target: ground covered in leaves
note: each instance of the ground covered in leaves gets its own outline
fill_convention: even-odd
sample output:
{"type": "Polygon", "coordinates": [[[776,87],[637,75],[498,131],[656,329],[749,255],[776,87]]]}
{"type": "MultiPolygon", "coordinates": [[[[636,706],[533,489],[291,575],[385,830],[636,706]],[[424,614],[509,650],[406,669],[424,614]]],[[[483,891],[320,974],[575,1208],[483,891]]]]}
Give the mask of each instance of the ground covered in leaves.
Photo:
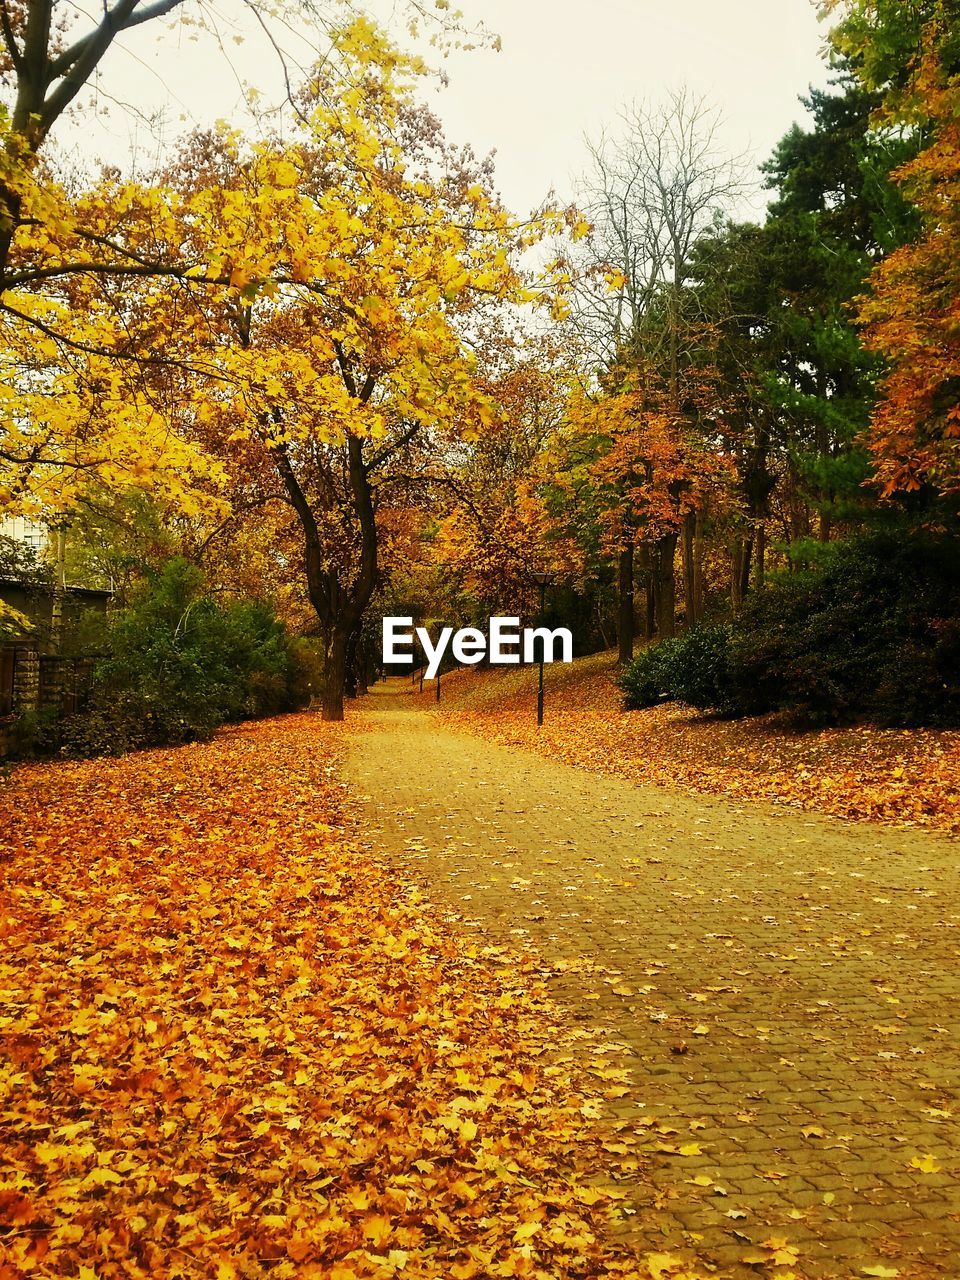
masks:
{"type": "MultiPolygon", "coordinates": [[[[615,684],[616,667],[610,654],[601,654],[566,667],[547,667],[545,725],[536,725],[536,670],[505,667],[480,672],[461,670],[441,677],[440,715],[451,722],[509,745],[525,746],[573,764],[643,782],[732,797],[774,800],[840,817],[920,826],[960,833],[960,732],[925,730],[883,730],[862,726],[801,732],[775,716],[729,722],[676,704],[624,713],[622,696],[615,684]]],[[[424,706],[431,704],[436,692],[431,684],[423,689],[424,706]]]]}
{"type": "Polygon", "coordinates": [[[209,744],[109,761],[20,768],[0,791],[0,1277],[217,1277],[417,1277],[646,1275],[597,1241],[607,1208],[589,1179],[591,1099],[577,1090],[554,1048],[557,1027],[534,965],[436,927],[414,890],[405,890],[343,833],[327,728],[307,715],[230,730],[209,744]]]}

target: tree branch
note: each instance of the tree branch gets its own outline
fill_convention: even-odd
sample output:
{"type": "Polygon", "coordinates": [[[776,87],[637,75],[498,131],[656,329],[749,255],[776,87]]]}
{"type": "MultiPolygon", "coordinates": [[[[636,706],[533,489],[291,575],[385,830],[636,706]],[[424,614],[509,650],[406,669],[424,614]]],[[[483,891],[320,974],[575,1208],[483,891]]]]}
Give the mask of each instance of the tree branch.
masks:
{"type": "Polygon", "coordinates": [[[306,566],[309,592],[313,603],[320,617],[329,621],[331,606],[330,594],[324,581],[321,563],[321,538],[315,515],[308,499],[291,465],[286,446],[282,444],[268,445],[276,468],[299,519],[304,533],[306,566]]]}
{"type": "Polygon", "coordinates": [[[83,88],[118,33],[164,16],[184,1],[182,0],[156,0],[137,11],[138,0],[119,0],[114,8],[105,12],[103,20],[97,28],[72,46],[51,63],[47,64],[46,85],[61,77],[59,85],[44,102],[41,114],[41,129],[45,135],[52,125],[83,88]]]}
{"type": "Polygon", "coordinates": [[[2,32],[4,43],[16,71],[22,74],[23,66],[23,60],[21,52],[16,42],[9,16],[6,0],[0,0],[0,32],[2,32]]]}
{"type": "Polygon", "coordinates": [[[399,451],[414,438],[421,428],[422,423],[416,422],[391,444],[382,450],[366,463],[364,468],[367,474],[371,473],[399,451]]]}
{"type": "Polygon", "coordinates": [[[216,371],[213,367],[197,366],[183,360],[100,347],[67,337],[41,321],[24,313],[4,302],[0,302],[0,311],[11,315],[43,333],[57,342],[73,350],[104,358],[131,362],[144,366],[148,365],[181,369],[186,372],[197,373],[221,382],[232,383],[233,379],[216,371]]]}

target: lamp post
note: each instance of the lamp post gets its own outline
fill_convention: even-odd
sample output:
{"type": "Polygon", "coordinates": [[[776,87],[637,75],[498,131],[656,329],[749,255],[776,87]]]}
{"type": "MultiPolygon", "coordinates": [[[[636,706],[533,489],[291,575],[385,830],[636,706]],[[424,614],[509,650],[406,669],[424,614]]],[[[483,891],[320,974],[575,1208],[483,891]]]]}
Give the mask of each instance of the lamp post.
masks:
{"type": "MultiPolygon", "coordinates": [[[[541,640],[538,668],[537,721],[538,727],[542,727],[544,720],[544,690],[545,640],[541,640]]],[[[538,622],[542,625],[545,608],[545,597],[547,585],[552,581],[553,575],[548,571],[533,571],[531,575],[534,582],[538,584],[540,593],[538,622]]]]}

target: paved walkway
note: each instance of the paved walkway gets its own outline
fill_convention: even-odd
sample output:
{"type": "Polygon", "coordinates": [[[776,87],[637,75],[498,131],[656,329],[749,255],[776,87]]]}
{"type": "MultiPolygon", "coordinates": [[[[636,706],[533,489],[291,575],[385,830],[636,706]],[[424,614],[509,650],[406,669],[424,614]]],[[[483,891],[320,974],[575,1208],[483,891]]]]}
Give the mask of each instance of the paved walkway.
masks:
{"type": "Polygon", "coordinates": [[[781,809],[639,787],[451,731],[413,705],[401,681],[377,688],[354,717],[346,769],[374,843],[394,856],[403,874],[426,885],[433,900],[501,941],[519,938],[565,969],[554,988],[571,1013],[630,1046],[633,1082],[609,1106],[622,1131],[643,1136],[648,1166],[638,1173],[627,1146],[611,1152],[612,1173],[630,1193],[631,1229],[642,1249],[693,1254],[725,1276],[769,1275],[838,1276],[960,1277],[960,893],[960,846],[934,837],[819,819],[781,809]]]}

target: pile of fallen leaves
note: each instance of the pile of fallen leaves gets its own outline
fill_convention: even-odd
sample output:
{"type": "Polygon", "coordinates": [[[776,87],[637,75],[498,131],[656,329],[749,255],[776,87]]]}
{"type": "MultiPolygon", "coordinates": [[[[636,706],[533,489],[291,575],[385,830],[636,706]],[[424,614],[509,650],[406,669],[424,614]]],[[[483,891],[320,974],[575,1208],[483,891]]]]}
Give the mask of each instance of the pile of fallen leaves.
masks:
{"type": "Polygon", "coordinates": [[[534,969],[439,931],[414,893],[397,887],[336,826],[342,795],[333,777],[327,731],[314,716],[299,716],[228,731],[209,744],[103,762],[25,767],[15,772],[0,797],[0,1277],[118,1277],[401,1277],[639,1276],[634,1266],[597,1242],[607,1199],[580,1175],[594,1103],[572,1090],[567,1068],[548,1051],[556,1029],[534,969]]]}
{"type": "MultiPolygon", "coordinates": [[[[925,730],[882,730],[866,726],[799,732],[775,716],[729,722],[676,704],[625,713],[612,657],[606,654],[547,669],[545,724],[536,725],[536,670],[512,668],[451,673],[442,678],[440,714],[451,722],[505,744],[531,748],[573,764],[641,782],[734,797],[775,800],[837,816],[935,828],[960,834],[960,732],[925,730]]],[[[434,687],[424,687],[424,706],[433,705],[434,687]]]]}

